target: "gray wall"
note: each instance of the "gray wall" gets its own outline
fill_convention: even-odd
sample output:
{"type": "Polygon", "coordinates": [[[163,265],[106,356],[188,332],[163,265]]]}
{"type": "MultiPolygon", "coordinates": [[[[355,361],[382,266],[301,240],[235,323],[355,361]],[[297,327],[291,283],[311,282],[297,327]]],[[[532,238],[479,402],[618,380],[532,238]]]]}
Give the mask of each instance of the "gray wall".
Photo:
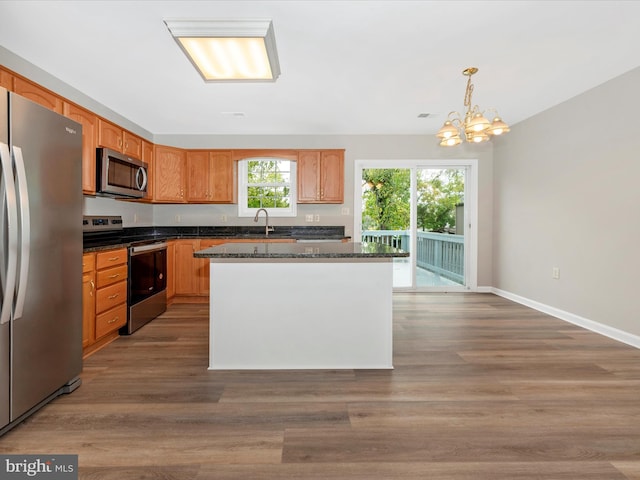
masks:
{"type": "MultiPolygon", "coordinates": [[[[271,222],[276,225],[344,225],[347,235],[353,234],[354,165],[356,160],[429,160],[478,158],[478,164],[478,287],[488,287],[492,286],[492,227],[493,175],[492,144],[470,146],[465,144],[452,149],[444,149],[438,146],[435,135],[426,135],[419,136],[386,135],[318,136],[155,136],[154,141],[159,144],[173,145],[183,148],[327,148],[345,148],[345,202],[339,205],[298,205],[298,218],[276,218],[271,222]],[[320,223],[306,224],[305,214],[319,214],[320,223]],[[349,209],[347,216],[342,213],[343,207],[349,209]]],[[[222,225],[221,216],[227,215],[227,224],[240,225],[253,223],[251,218],[237,218],[237,206],[231,205],[154,205],[154,222],[159,225],[174,225],[178,216],[182,224],[203,225],[222,225]]]]}
{"type": "MultiPolygon", "coordinates": [[[[390,135],[386,136],[228,136],[154,135],[79,91],[0,46],[0,63],[21,75],[155,143],[185,148],[316,148],[320,149],[345,148],[345,203],[341,205],[298,205],[298,217],[274,219],[274,225],[344,225],[347,234],[353,234],[354,161],[362,159],[404,160],[431,159],[458,159],[479,158],[478,182],[479,186],[478,227],[479,254],[478,259],[478,286],[489,288],[492,284],[492,223],[493,173],[492,144],[469,147],[465,145],[452,149],[441,149],[433,135],[415,136],[390,135]],[[320,222],[306,223],[304,217],[308,214],[319,215],[320,222]],[[343,213],[344,208],[348,209],[348,214],[343,213]]],[[[84,197],[83,211],[84,215],[122,215],[125,226],[174,225],[244,225],[253,223],[251,218],[238,218],[236,205],[153,205],[96,197],[84,197]]]]}
{"type": "Polygon", "coordinates": [[[494,147],[493,285],[498,289],[634,335],[640,335],[640,317],[636,301],[637,275],[640,263],[637,247],[640,236],[640,135],[636,124],[640,107],[640,68],[624,75],[520,123],[494,147]],[[552,267],[560,267],[560,279],[552,279],[552,267]]]}

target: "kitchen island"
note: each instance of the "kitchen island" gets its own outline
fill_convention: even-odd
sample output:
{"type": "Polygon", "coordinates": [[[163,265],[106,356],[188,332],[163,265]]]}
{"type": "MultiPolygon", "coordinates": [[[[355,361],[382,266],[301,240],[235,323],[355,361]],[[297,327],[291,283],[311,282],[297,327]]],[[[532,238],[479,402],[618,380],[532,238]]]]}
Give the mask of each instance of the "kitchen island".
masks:
{"type": "Polygon", "coordinates": [[[392,369],[392,294],[393,258],[409,256],[407,252],[384,245],[346,242],[301,242],[297,243],[237,243],[220,245],[196,252],[193,256],[210,259],[210,334],[209,369],[392,369]]]}

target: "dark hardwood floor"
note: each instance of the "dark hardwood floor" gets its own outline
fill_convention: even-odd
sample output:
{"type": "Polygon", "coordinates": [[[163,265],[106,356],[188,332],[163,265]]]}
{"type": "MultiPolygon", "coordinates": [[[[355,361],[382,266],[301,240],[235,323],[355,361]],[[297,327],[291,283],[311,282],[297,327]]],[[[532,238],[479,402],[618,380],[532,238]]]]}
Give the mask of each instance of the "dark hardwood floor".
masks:
{"type": "Polygon", "coordinates": [[[0,439],[0,452],[24,454],[78,453],[81,479],[326,479],[479,480],[563,479],[588,480],[640,479],[640,351],[490,294],[405,294],[394,294],[394,370],[280,371],[208,371],[208,309],[206,305],[177,305],[132,336],[121,338],[84,361],[83,384],[75,393],[60,397],[0,439]]]}

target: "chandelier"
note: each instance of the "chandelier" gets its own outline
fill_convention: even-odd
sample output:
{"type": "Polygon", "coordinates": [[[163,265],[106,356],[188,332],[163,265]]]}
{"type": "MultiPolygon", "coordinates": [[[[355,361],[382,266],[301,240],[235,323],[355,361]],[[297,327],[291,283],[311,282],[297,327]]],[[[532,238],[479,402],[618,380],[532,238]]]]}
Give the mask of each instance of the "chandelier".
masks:
{"type": "Polygon", "coordinates": [[[455,146],[461,144],[463,140],[474,143],[479,143],[489,141],[490,137],[506,133],[510,130],[507,124],[503,122],[497,114],[496,110],[492,108],[487,109],[495,113],[492,123],[484,117],[483,113],[477,105],[472,105],[472,95],[474,86],[471,82],[471,76],[478,72],[478,68],[474,67],[468,67],[462,73],[468,78],[465,95],[464,104],[466,111],[463,119],[458,112],[454,111],[449,113],[448,118],[436,135],[440,140],[440,146],[455,146]]]}

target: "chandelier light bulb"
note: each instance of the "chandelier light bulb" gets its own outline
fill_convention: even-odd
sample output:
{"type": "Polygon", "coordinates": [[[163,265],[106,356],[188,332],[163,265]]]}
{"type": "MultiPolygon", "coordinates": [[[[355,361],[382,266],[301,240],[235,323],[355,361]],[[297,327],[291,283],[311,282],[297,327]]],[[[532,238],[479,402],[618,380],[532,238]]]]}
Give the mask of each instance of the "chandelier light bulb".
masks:
{"type": "Polygon", "coordinates": [[[463,140],[473,143],[482,143],[490,140],[490,136],[496,136],[508,133],[510,131],[509,127],[497,114],[493,108],[488,109],[495,112],[496,114],[492,122],[486,119],[479,107],[472,104],[472,95],[474,87],[471,81],[471,77],[479,70],[474,67],[469,67],[463,71],[463,75],[468,77],[464,101],[464,105],[466,109],[463,119],[458,112],[451,112],[436,136],[442,140],[440,146],[453,146],[461,144],[463,140]]]}

